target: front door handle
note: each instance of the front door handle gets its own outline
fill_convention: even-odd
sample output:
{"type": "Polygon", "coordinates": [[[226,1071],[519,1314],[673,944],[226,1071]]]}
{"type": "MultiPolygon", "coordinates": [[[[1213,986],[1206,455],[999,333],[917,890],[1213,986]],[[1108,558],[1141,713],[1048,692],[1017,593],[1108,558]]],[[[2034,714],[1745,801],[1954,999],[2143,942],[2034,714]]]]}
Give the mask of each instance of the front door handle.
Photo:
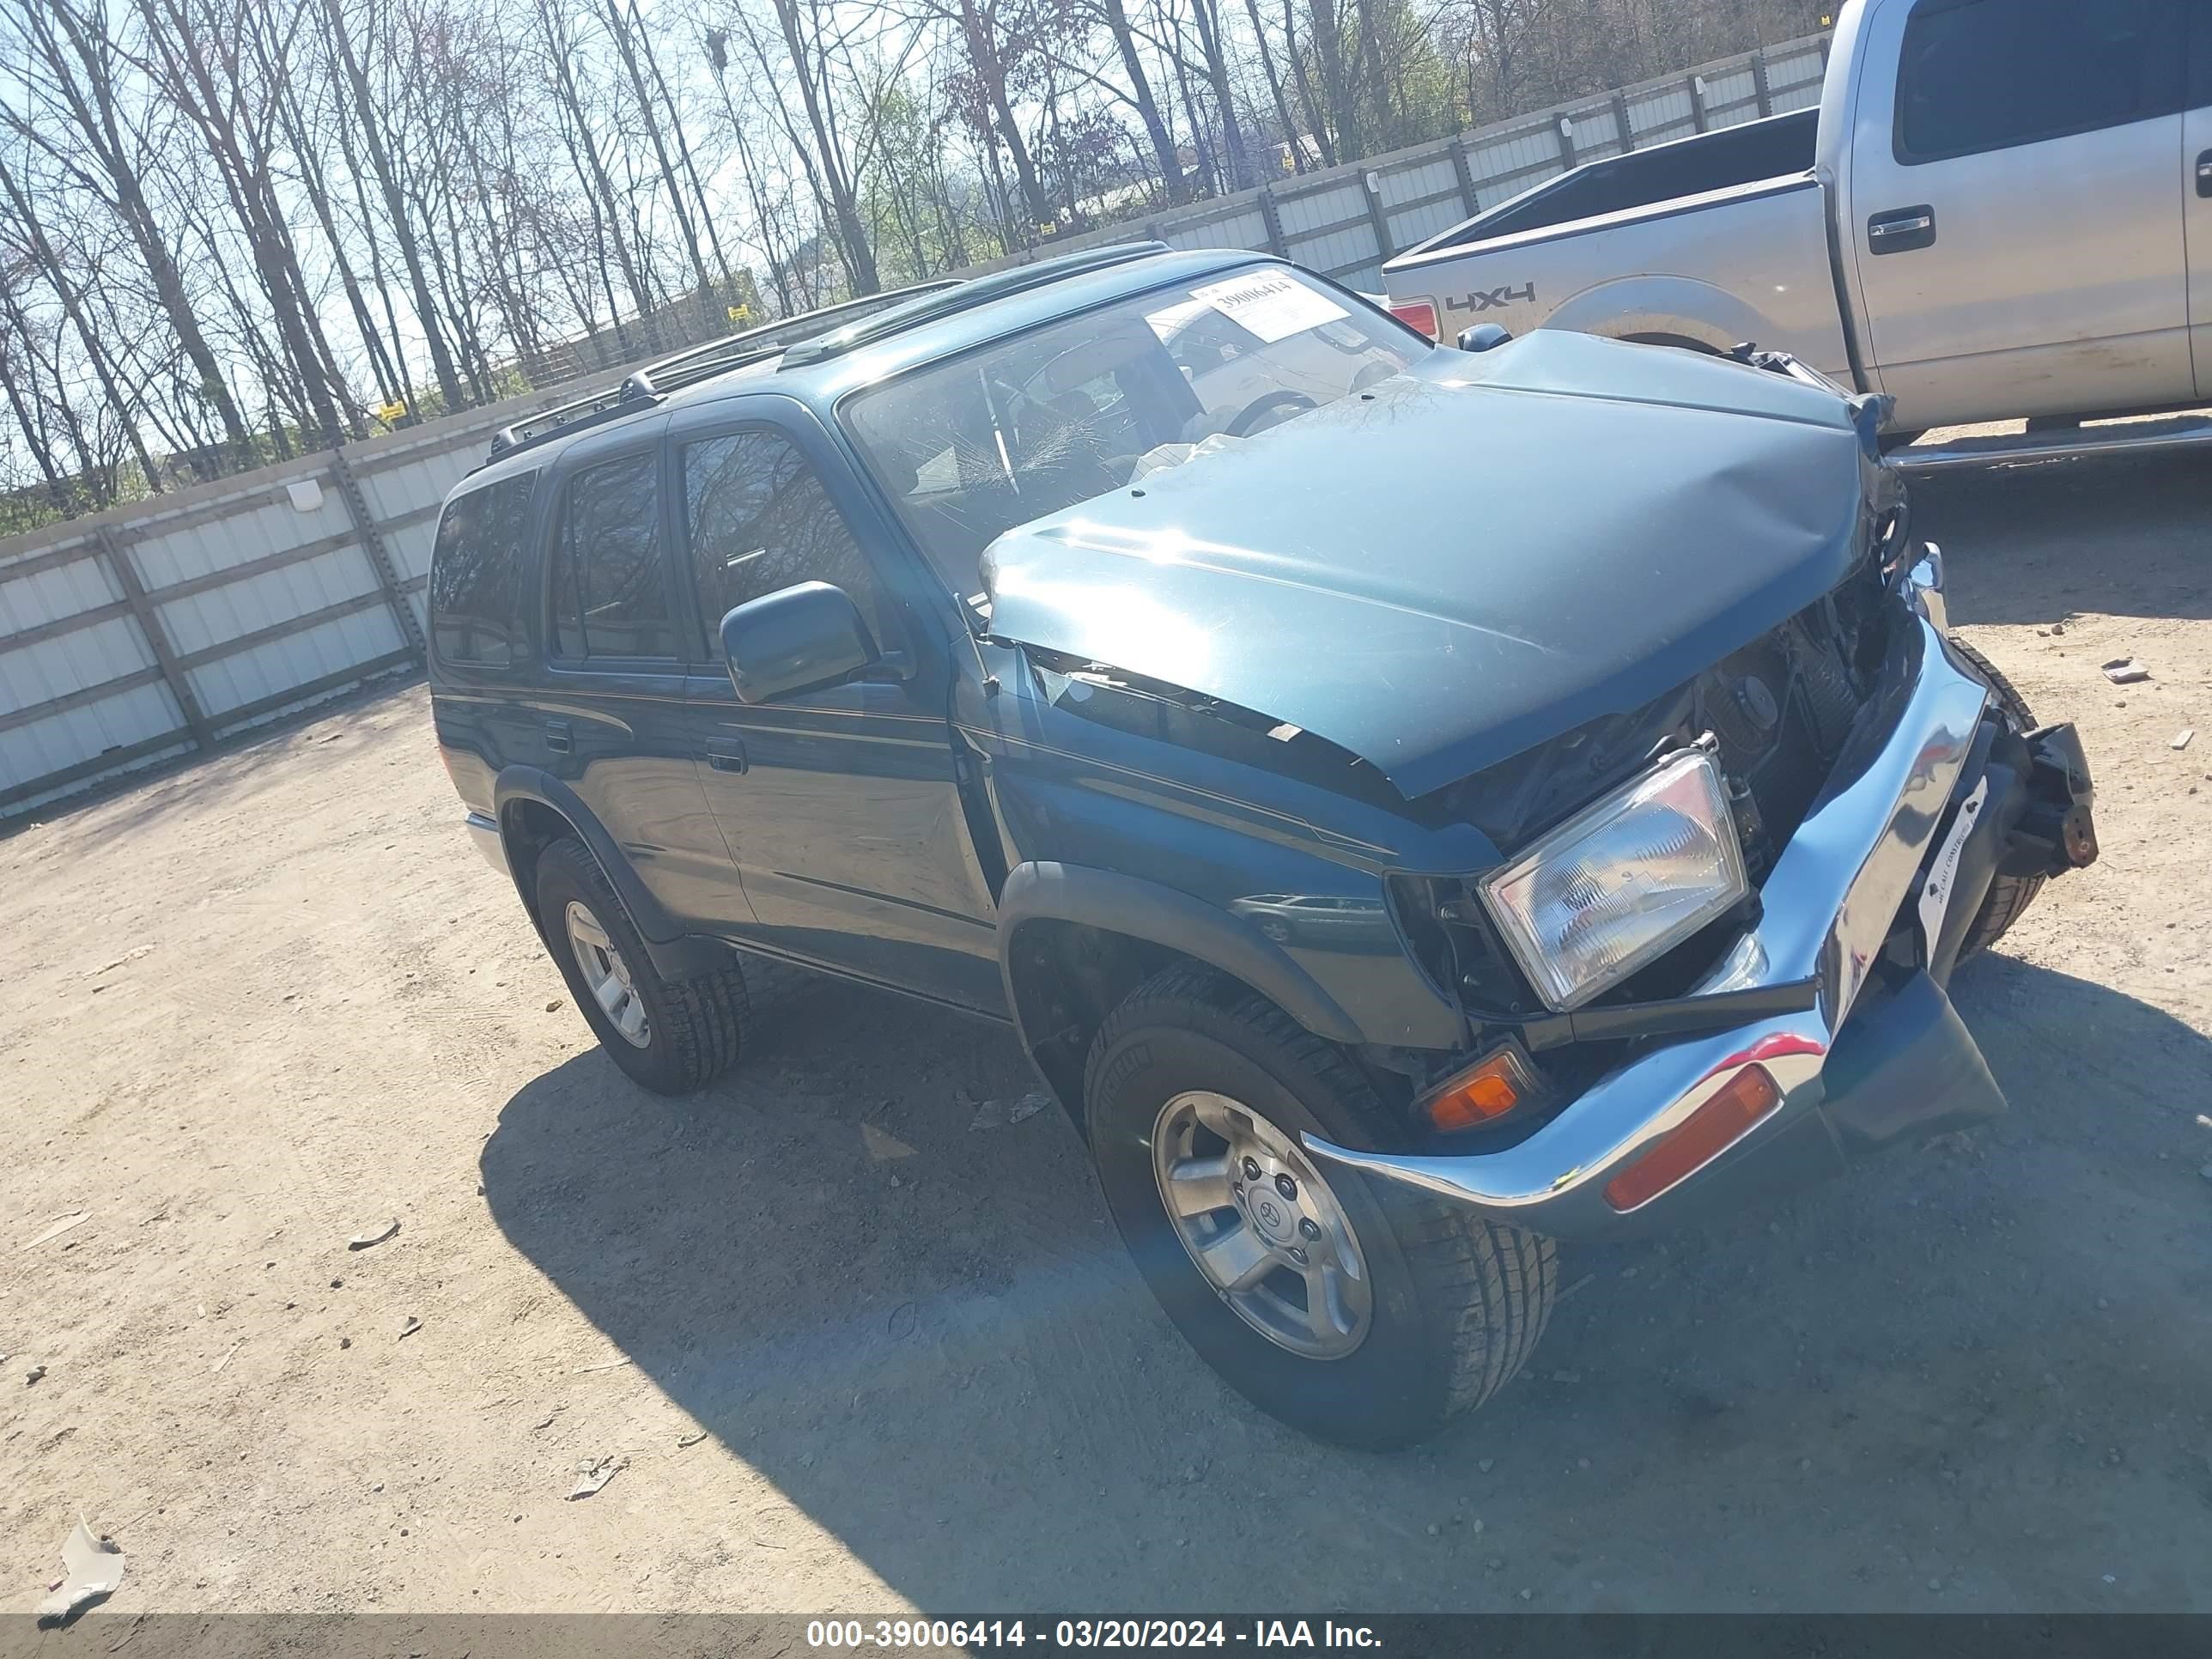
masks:
{"type": "Polygon", "coordinates": [[[732,738],[711,740],[707,747],[707,761],[713,769],[731,774],[742,775],[748,770],[748,761],[741,741],[732,738]]]}
{"type": "Polygon", "coordinates": [[[544,729],[546,746],[550,753],[564,755],[572,753],[574,746],[572,728],[569,722],[564,720],[547,720],[544,729]]]}
{"type": "Polygon", "coordinates": [[[1869,252],[1875,256],[1891,255],[1929,247],[1937,239],[1936,212],[1931,204],[1924,204],[1876,215],[1869,220],[1867,231],[1869,252]]]}
{"type": "Polygon", "coordinates": [[[2212,149],[2208,149],[2197,157],[2196,164],[2197,194],[2200,198],[2212,198],[2212,149]]]}

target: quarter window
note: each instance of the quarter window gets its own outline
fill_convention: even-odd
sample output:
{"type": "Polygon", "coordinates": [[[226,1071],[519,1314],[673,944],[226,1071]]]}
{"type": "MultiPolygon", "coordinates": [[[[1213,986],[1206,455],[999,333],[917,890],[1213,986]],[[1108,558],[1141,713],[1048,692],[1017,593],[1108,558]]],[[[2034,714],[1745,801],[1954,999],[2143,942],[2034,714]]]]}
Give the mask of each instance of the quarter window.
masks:
{"type": "Polygon", "coordinates": [[[447,662],[503,667],[514,662],[520,606],[517,605],[517,580],[526,541],[536,471],[497,481],[453,498],[440,519],[434,542],[429,586],[433,643],[438,656],[447,662]]]}
{"type": "Polygon", "coordinates": [[[563,659],[674,659],[677,639],[660,550],[655,458],[647,453],[605,463],[580,471],[568,482],[556,548],[552,593],[556,655],[563,659]]]}
{"type": "Polygon", "coordinates": [[[733,607],[796,584],[817,580],[839,586],[854,600],[878,645],[884,641],[884,601],[874,571],[817,474],[787,439],[767,428],[752,428],[687,443],[682,449],[682,471],[690,548],[708,649],[719,658],[720,620],[733,607]]]}
{"type": "Polygon", "coordinates": [[[2008,148],[2176,113],[2183,107],[2185,84],[2185,0],[1923,0],[1907,22],[1898,80],[1898,159],[1907,165],[2008,148]]]}

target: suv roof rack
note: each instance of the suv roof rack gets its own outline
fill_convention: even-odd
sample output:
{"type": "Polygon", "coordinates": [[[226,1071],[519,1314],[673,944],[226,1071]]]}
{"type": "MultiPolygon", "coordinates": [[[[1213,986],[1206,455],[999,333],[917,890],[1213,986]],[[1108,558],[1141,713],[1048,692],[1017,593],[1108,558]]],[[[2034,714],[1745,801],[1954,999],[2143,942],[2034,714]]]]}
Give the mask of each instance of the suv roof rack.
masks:
{"type": "Polygon", "coordinates": [[[847,301],[784,319],[657,360],[629,374],[617,386],[538,413],[501,428],[492,438],[489,458],[495,459],[561,435],[647,408],[674,391],[781,353],[798,341],[886,309],[901,307],[965,285],[955,279],[943,279],[847,301]]]}
{"type": "Polygon", "coordinates": [[[1006,269],[958,283],[947,291],[924,294],[894,307],[799,343],[783,354],[783,367],[797,367],[833,357],[998,299],[1030,290],[1059,280],[1175,251],[1161,241],[1152,240],[1107,245],[1006,269]]]}

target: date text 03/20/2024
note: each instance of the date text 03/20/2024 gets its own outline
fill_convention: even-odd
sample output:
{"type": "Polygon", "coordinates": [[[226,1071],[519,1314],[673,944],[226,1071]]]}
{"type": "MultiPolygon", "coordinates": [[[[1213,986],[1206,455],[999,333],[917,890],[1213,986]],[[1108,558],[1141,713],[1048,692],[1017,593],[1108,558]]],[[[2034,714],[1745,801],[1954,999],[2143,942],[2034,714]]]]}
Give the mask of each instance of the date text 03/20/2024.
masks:
{"type": "Polygon", "coordinates": [[[1060,1619],[1049,1620],[997,1618],[984,1620],[826,1620],[809,1621],[806,1631],[807,1645],[818,1650],[890,1650],[951,1647],[973,1649],[1040,1647],[1060,1650],[1216,1648],[1375,1650],[1382,1644],[1370,1626],[1304,1620],[1060,1619]]]}

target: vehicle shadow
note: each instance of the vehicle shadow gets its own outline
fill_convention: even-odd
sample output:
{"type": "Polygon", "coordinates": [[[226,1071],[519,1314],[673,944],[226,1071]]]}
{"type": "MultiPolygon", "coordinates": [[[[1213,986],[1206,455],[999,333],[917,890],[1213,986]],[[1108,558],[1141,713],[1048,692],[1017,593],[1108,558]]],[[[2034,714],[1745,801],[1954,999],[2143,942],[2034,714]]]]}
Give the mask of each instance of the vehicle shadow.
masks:
{"type": "Polygon", "coordinates": [[[2172,456],[2077,462],[1934,476],[1913,483],[1913,533],[1944,545],[1952,618],[1966,624],[2046,625],[2075,611],[2179,619],[2212,617],[2212,580],[2206,576],[2204,526],[2212,516],[2212,468],[2196,453],[2172,456]]]}
{"type": "MultiPolygon", "coordinates": [[[[1537,1608],[1887,1607],[1920,1587],[1881,1577],[1899,1534],[2087,1527],[2077,1484],[2142,1484],[2136,1515],[2206,1502],[2147,1442],[2153,1421],[2194,1422],[2212,1349],[2199,1309],[2208,1298],[2196,1164],[2212,1151],[2185,1109],[2212,1072],[2212,1042],[2151,1007],[2087,982],[2002,958],[1975,966],[1959,988],[2015,1110],[1973,1139],[1884,1159],[1769,1215],[1731,1217],[1705,1233],[1566,1253],[1567,1296],[1530,1370],[1474,1422],[1431,1446],[1389,1458],[1339,1452],[1281,1428],[1229,1393],[1178,1341],[1122,1258],[1074,1132],[1054,1108],[1009,1128],[971,1130],[972,1098],[1006,1097],[1035,1086],[1006,1033],[892,997],[787,974],[768,987],[756,1051],[721,1089],[673,1103],[635,1090],[594,1050],[531,1082],[506,1105],[481,1157],[485,1197],[505,1236],[657,1386],[902,1597],[942,1616],[1011,1607],[1401,1609],[1537,1608]],[[2124,1436],[2137,1461],[2118,1471],[2098,1462],[2124,1436]],[[1746,1577],[1741,1533],[1759,1527],[1757,1575],[1746,1577]]],[[[1990,1607],[2077,1605],[2033,1578],[2024,1549],[2021,1583],[1990,1588],[1990,1607]]],[[[717,1535],[733,1553],[787,1548],[764,1513],[717,1535]]],[[[2115,1547],[2150,1573],[2140,1540],[2115,1547]]],[[[2177,1579],[2166,1606],[2202,1594],[2177,1579]]]]}

